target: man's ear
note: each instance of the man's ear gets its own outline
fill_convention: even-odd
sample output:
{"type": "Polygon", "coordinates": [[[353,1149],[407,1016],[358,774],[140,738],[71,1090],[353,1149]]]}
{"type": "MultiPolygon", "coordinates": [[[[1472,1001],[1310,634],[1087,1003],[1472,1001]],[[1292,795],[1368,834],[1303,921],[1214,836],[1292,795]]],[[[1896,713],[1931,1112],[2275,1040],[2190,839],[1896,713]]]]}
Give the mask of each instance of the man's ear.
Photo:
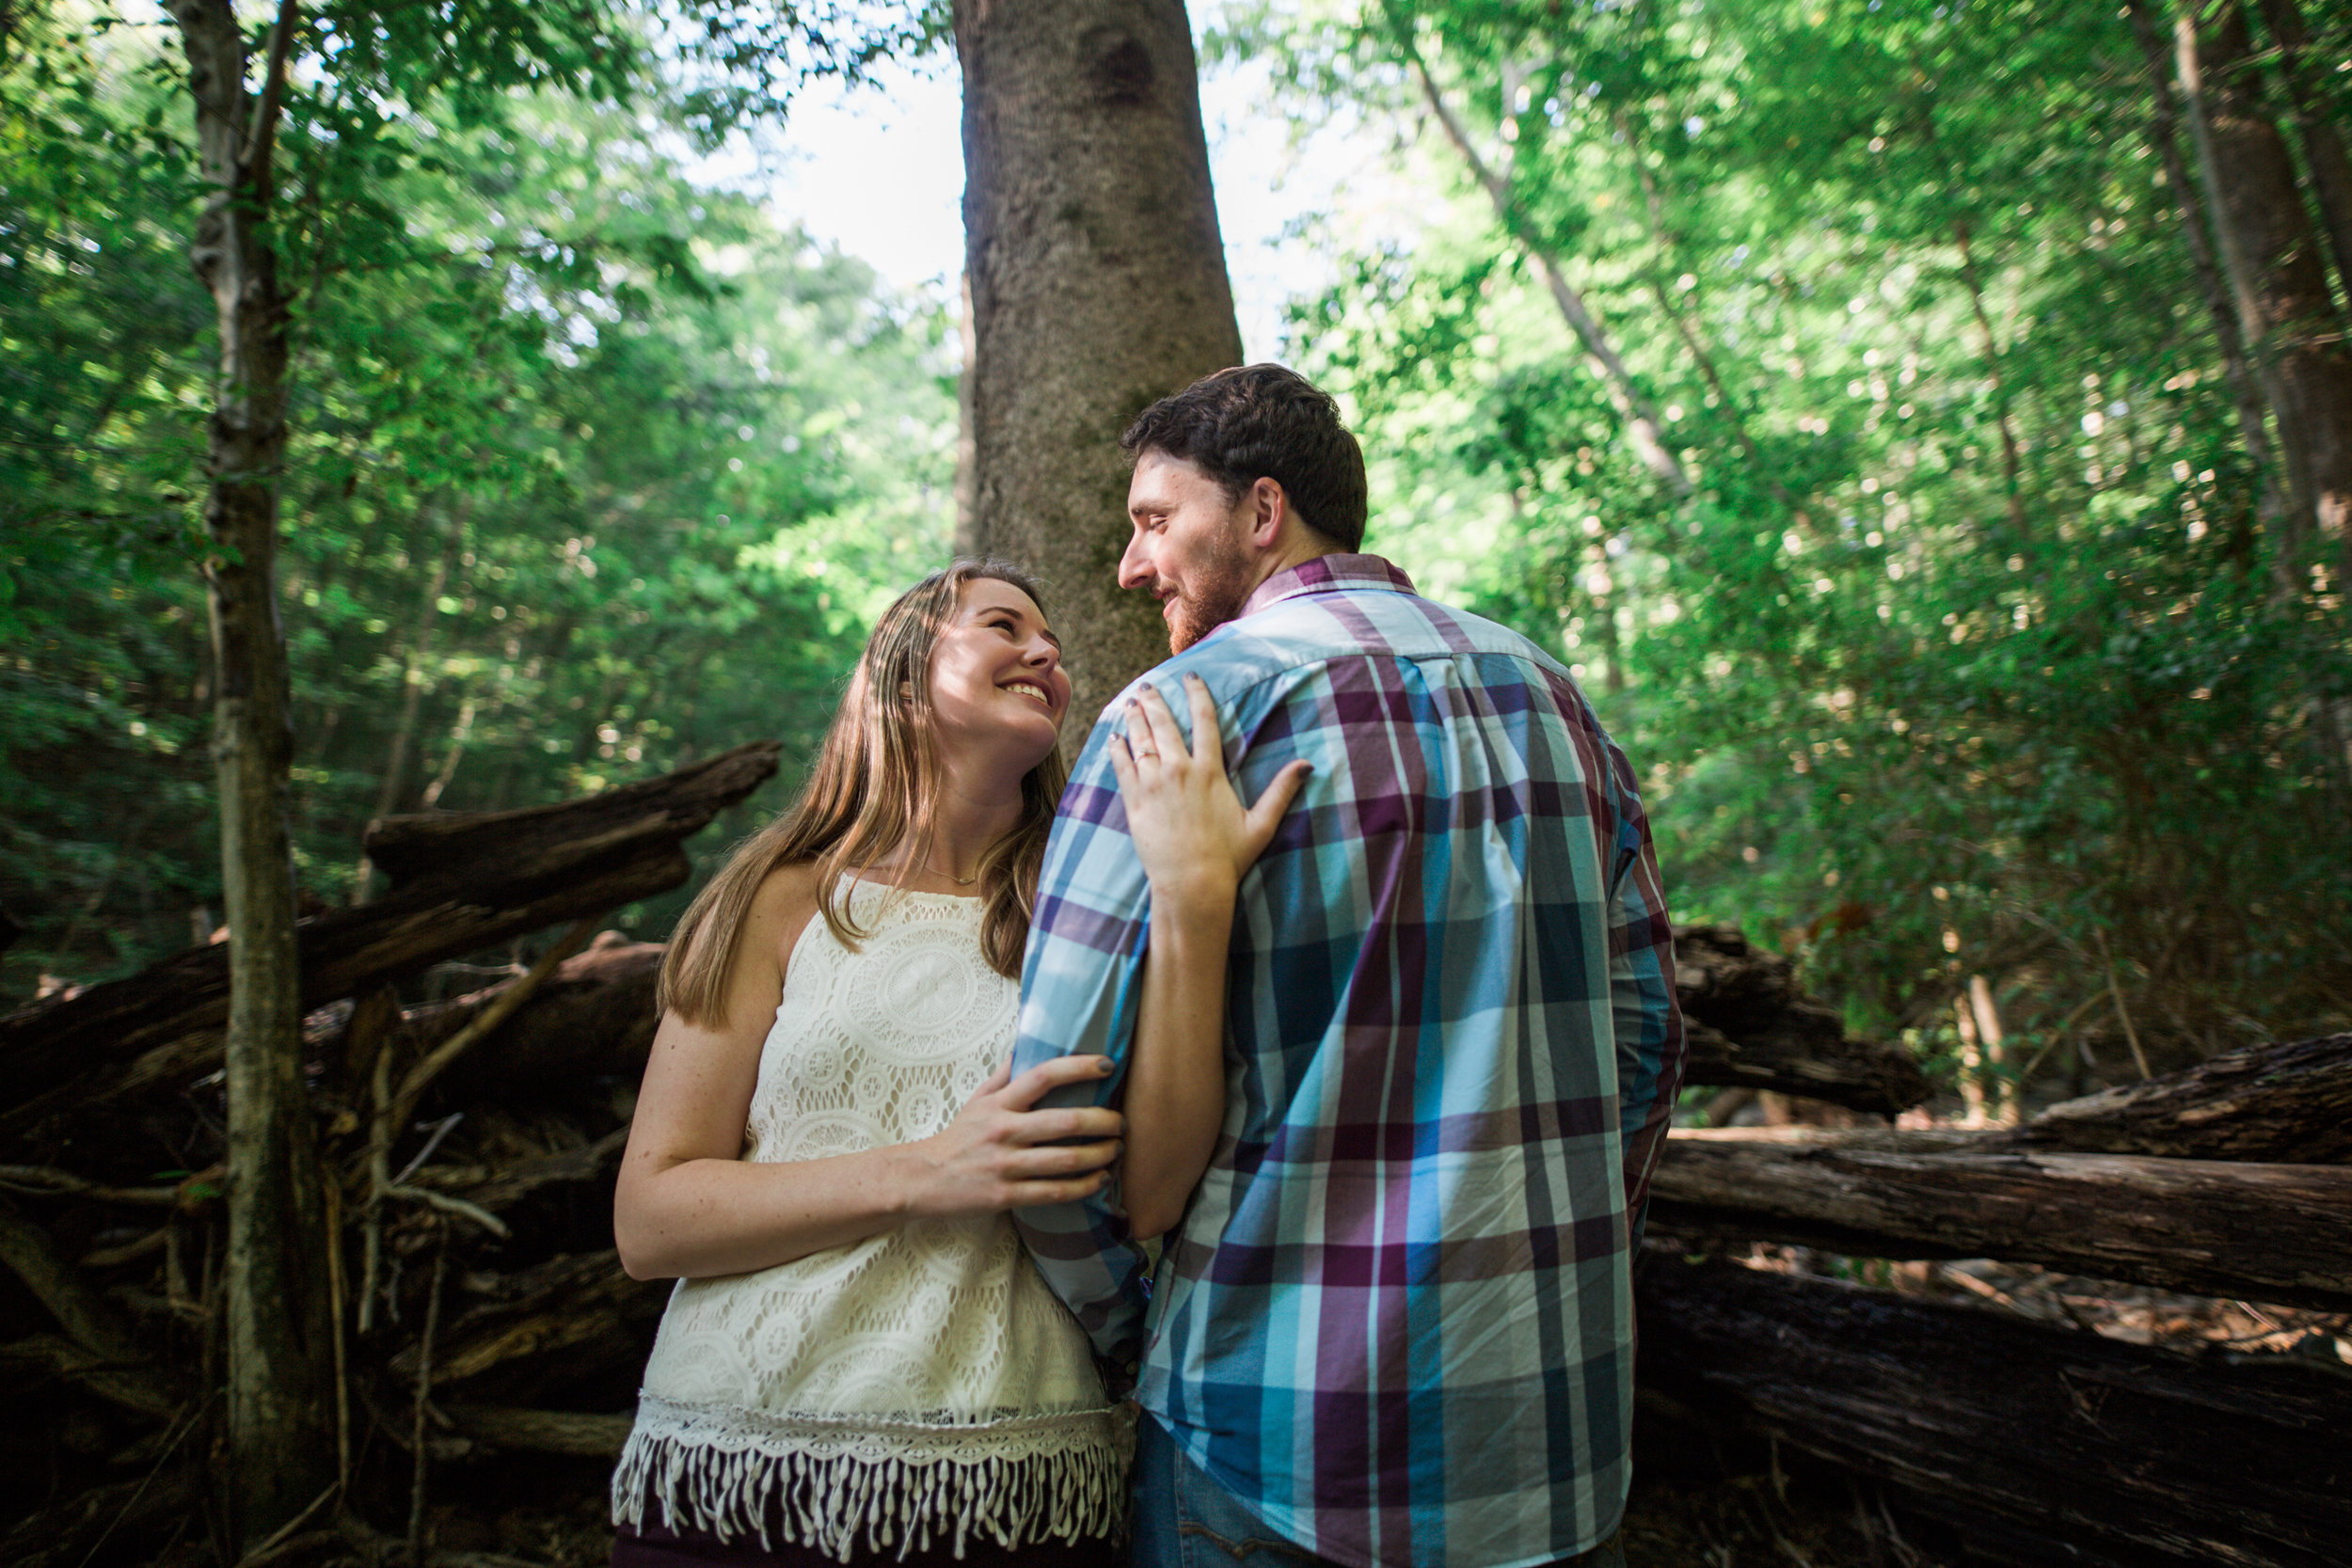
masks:
{"type": "Polygon", "coordinates": [[[1262,549],[1272,547],[1280,536],[1285,520],[1291,515],[1286,494],[1279,481],[1262,475],[1253,483],[1244,501],[1248,510],[1251,544],[1262,549]]]}

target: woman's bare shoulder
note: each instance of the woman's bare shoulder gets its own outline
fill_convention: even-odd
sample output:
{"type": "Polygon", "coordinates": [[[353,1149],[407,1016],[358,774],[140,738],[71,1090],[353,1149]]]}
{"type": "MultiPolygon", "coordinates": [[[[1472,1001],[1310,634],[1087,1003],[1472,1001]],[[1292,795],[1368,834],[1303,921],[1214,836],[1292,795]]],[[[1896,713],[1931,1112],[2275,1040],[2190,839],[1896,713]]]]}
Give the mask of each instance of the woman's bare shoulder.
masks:
{"type": "Polygon", "coordinates": [[[817,861],[810,860],[785,863],[772,867],[762,879],[754,900],[754,914],[770,918],[789,917],[796,912],[805,914],[815,909],[820,880],[817,861]]]}
{"type": "Polygon", "coordinates": [[[776,865],[767,873],[755,895],[746,931],[772,958],[779,981],[788,968],[790,956],[803,929],[818,911],[821,879],[815,861],[802,861],[776,865]]]}

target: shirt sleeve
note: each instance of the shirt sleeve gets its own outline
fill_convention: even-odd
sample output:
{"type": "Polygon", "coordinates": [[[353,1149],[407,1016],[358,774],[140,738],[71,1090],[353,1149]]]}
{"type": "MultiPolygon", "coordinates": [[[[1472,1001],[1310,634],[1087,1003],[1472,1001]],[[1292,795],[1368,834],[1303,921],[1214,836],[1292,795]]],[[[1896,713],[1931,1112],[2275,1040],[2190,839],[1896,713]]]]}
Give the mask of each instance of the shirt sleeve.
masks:
{"type": "Polygon", "coordinates": [[[1629,1220],[1633,1246],[1638,1250],[1652,1173],[1663,1150],[1687,1053],[1686,1034],[1675,989],[1671,927],[1646,818],[1623,753],[1610,747],[1618,820],[1617,849],[1610,909],[1612,1016],[1619,1086],[1619,1115],[1629,1220]]]}
{"type": "MultiPolygon", "coordinates": [[[[1057,1056],[1076,1053],[1106,1054],[1118,1065],[1107,1078],[1057,1089],[1041,1103],[1058,1106],[1113,1103],[1122,1089],[1140,998],[1150,905],[1148,881],[1132,844],[1107,747],[1123,726],[1108,717],[1098,722],[1073,769],[1047,846],[1025,957],[1012,1066],[1015,1075],[1057,1056]]],[[[1140,1351],[1149,1269],[1143,1249],[1132,1239],[1115,1185],[1080,1203],[1013,1210],[1013,1220],[1038,1270],[1092,1338],[1098,1354],[1118,1364],[1133,1364],[1140,1351]]]]}

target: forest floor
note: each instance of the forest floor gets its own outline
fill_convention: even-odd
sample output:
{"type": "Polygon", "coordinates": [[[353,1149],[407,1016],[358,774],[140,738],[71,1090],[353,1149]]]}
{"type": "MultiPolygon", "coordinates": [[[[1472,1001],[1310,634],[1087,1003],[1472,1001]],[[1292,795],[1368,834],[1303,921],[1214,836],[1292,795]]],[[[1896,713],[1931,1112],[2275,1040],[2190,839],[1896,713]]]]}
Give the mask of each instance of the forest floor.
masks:
{"type": "MultiPolygon", "coordinates": [[[[1645,1475],[1637,1481],[1625,1520],[1624,1540],[1629,1568],[1938,1568],[1963,1560],[1934,1556],[1897,1528],[1872,1488],[1853,1485],[1825,1469],[1799,1467],[1782,1474],[1777,1485],[1769,1472],[1723,1480],[1691,1480],[1645,1475]]],[[[485,1469],[434,1510],[435,1568],[602,1568],[612,1539],[599,1462],[549,1461],[485,1469]]]]}
{"type": "MultiPolygon", "coordinates": [[[[1623,1528],[1628,1568],[1958,1568],[1983,1562],[1941,1521],[1921,1515],[1878,1484],[1754,1439],[1680,1425],[1645,1404],[1637,1442],[1636,1480],[1623,1528]]],[[[1986,1304],[2040,1321],[2141,1344],[2301,1355],[2352,1369],[2352,1315],[2311,1312],[2160,1291],[1983,1260],[1895,1263],[1758,1244],[1742,1260],[1752,1267],[1838,1278],[1947,1300],[1986,1304]]],[[[607,1560],[611,1540],[605,1496],[606,1466],[600,1461],[517,1458],[441,1472],[435,1513],[436,1568],[595,1568],[607,1560]]]]}

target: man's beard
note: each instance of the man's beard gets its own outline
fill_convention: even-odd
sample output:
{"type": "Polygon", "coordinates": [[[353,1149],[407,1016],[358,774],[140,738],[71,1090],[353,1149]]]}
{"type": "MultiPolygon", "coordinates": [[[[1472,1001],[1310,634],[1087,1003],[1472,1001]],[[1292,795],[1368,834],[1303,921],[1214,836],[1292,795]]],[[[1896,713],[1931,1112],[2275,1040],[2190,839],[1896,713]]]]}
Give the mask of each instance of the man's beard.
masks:
{"type": "Polygon", "coordinates": [[[1194,592],[1171,599],[1172,612],[1168,617],[1170,655],[1180,654],[1240,614],[1253,588],[1249,581],[1249,561],[1240,549],[1231,547],[1219,550],[1194,577],[1194,592]]]}

